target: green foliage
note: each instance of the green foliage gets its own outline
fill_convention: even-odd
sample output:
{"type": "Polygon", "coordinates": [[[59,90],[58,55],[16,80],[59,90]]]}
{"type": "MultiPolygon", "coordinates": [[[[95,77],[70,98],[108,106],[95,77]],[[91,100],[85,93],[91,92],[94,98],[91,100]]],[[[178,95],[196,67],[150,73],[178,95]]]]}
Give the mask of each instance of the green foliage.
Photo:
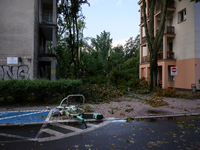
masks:
{"type": "Polygon", "coordinates": [[[124,50],[123,46],[118,46],[113,48],[112,49],[110,55],[110,67],[113,68],[120,68],[121,67],[125,60],[124,55],[124,51],[122,50],[124,50]]]}
{"type": "Polygon", "coordinates": [[[101,75],[105,74],[105,66],[101,55],[100,52],[96,51],[92,51],[91,53],[85,53],[81,56],[83,56],[82,61],[82,66],[84,66],[83,68],[84,72],[84,76],[89,77],[94,76],[101,75]]]}
{"type": "Polygon", "coordinates": [[[129,113],[135,109],[132,108],[131,109],[127,109],[124,111],[129,113]]]}
{"type": "Polygon", "coordinates": [[[177,90],[175,89],[171,89],[167,88],[163,89],[157,88],[156,93],[153,95],[157,96],[168,97],[176,97],[177,95],[177,90]]]}
{"type": "Polygon", "coordinates": [[[78,73],[80,65],[79,54],[80,46],[82,46],[83,32],[84,27],[85,29],[85,24],[84,19],[86,18],[82,15],[81,6],[81,5],[87,3],[88,5],[90,4],[86,1],[88,0],[83,1],[75,0],[72,0],[68,1],[60,1],[58,4],[58,9],[60,13],[58,19],[58,47],[55,49],[58,55],[58,76],[61,78],[65,77],[65,73],[73,72],[74,77],[78,79],[78,73]]]}
{"type": "Polygon", "coordinates": [[[183,98],[188,99],[198,99],[200,98],[200,94],[193,94],[181,92],[179,90],[179,92],[175,89],[171,89],[167,88],[163,89],[157,88],[156,93],[154,93],[154,96],[169,97],[183,98]]]}
{"type": "Polygon", "coordinates": [[[44,103],[51,103],[49,99],[51,99],[58,93],[64,96],[72,93],[76,93],[77,90],[78,92],[78,87],[82,85],[82,81],[80,80],[63,80],[51,81],[44,79],[36,80],[30,81],[32,80],[19,80],[11,79],[13,80],[1,81],[0,82],[0,95],[1,99],[3,99],[2,103],[9,104],[25,104],[44,103]]]}
{"type": "Polygon", "coordinates": [[[17,104],[21,105],[30,104],[44,104],[59,103],[62,99],[68,95],[72,94],[82,94],[85,96],[87,104],[88,103],[97,103],[105,101],[111,101],[111,98],[114,97],[121,96],[122,92],[115,87],[110,85],[109,83],[103,84],[83,84],[82,80],[76,80],[62,79],[54,81],[50,81],[45,79],[36,80],[30,81],[32,80],[17,80],[13,79],[13,80],[4,81],[0,81],[0,103],[3,105],[8,105],[17,104]]]}
{"type": "Polygon", "coordinates": [[[96,75],[98,76],[93,76],[88,78],[87,82],[91,84],[105,84],[107,82],[107,78],[105,76],[101,75],[96,75]]]}
{"type": "Polygon", "coordinates": [[[102,31],[100,35],[101,36],[97,35],[96,39],[94,38],[91,39],[91,44],[94,48],[95,50],[100,52],[104,61],[105,61],[108,56],[108,52],[111,46],[112,40],[110,37],[110,32],[103,31],[103,33],[102,31]]]}
{"type": "Polygon", "coordinates": [[[79,87],[78,92],[79,93],[83,94],[86,98],[87,103],[97,103],[106,101],[110,101],[111,99],[111,98],[115,97],[122,96],[122,92],[115,87],[110,85],[108,83],[106,84],[85,84],[79,87]]]}
{"type": "Polygon", "coordinates": [[[58,65],[58,78],[65,78],[65,75],[68,71],[68,73],[73,71],[73,69],[71,69],[71,67],[70,63],[71,59],[69,58],[70,56],[70,54],[68,50],[65,45],[58,45],[55,49],[57,57],[58,65]]]}
{"type": "Polygon", "coordinates": [[[130,37],[124,46],[125,55],[125,59],[127,60],[132,58],[134,57],[138,57],[139,59],[139,53],[138,49],[139,51],[140,39],[140,35],[137,35],[134,41],[133,37],[130,37]]]}
{"type": "Polygon", "coordinates": [[[143,102],[148,103],[153,107],[155,107],[169,105],[169,103],[165,101],[164,101],[162,97],[155,97],[151,98],[147,98],[143,100],[143,102]]]}
{"type": "Polygon", "coordinates": [[[140,84],[142,88],[143,89],[139,92],[141,93],[148,93],[149,91],[149,83],[144,77],[140,79],[140,84]]]}

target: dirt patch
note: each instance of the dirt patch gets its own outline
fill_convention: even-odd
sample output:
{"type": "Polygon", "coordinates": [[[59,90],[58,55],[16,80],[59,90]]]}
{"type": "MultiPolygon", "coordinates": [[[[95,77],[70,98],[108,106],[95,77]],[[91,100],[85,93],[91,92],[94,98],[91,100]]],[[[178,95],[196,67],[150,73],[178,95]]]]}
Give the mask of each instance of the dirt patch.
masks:
{"type": "Polygon", "coordinates": [[[101,113],[107,118],[116,118],[125,119],[129,117],[149,116],[154,115],[169,115],[182,114],[199,113],[200,115],[200,109],[197,108],[200,107],[200,101],[198,100],[190,100],[175,98],[164,98],[163,100],[169,103],[169,105],[156,107],[153,107],[146,103],[142,103],[144,98],[148,98],[152,96],[150,95],[144,95],[136,94],[137,98],[129,97],[123,97],[114,99],[117,101],[113,101],[109,103],[105,103],[92,105],[92,107],[97,111],[95,112],[101,113]],[[150,111],[148,110],[153,110],[154,112],[150,111]],[[153,113],[155,112],[159,112],[157,113],[153,113]]]}

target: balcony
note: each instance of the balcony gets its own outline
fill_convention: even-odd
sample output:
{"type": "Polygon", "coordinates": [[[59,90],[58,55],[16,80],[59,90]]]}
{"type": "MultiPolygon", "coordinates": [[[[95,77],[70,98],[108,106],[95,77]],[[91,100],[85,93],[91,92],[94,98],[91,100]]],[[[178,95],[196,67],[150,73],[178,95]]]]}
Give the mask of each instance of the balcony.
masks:
{"type": "MultiPolygon", "coordinates": [[[[175,34],[175,30],[174,26],[167,26],[167,33],[164,34],[175,34]]],[[[158,33],[159,28],[158,30],[157,28],[156,33],[158,33]]]]}
{"type": "Polygon", "coordinates": [[[42,20],[41,23],[44,24],[53,24],[53,18],[51,14],[42,14],[41,16],[42,20]]]}
{"type": "Polygon", "coordinates": [[[51,57],[55,57],[56,56],[54,52],[53,52],[51,48],[47,48],[46,46],[40,46],[39,49],[39,55],[40,57],[44,56],[51,57]]]}
{"type": "MultiPolygon", "coordinates": [[[[167,52],[167,60],[174,60],[175,59],[174,56],[174,52],[168,51],[167,52]]],[[[149,56],[145,56],[141,58],[141,63],[148,62],[150,61],[150,56],[148,55],[149,56]]],[[[163,60],[164,59],[163,56],[163,52],[158,52],[157,56],[157,60],[163,60]]]]}
{"type": "Polygon", "coordinates": [[[172,26],[167,26],[167,34],[174,34],[175,32],[174,31],[174,27],[172,26]]]}
{"type": "MultiPolygon", "coordinates": [[[[174,60],[174,52],[171,51],[167,51],[167,60],[174,60]]],[[[163,60],[164,59],[163,56],[163,52],[158,52],[157,56],[157,60],[163,60]]]]}
{"type": "Polygon", "coordinates": [[[174,57],[174,52],[168,51],[167,52],[167,59],[172,60],[176,59],[174,57]]]}
{"type": "Polygon", "coordinates": [[[149,62],[150,58],[149,54],[148,56],[146,56],[142,57],[141,62],[141,63],[148,62],[149,62]]]}
{"type": "MultiPolygon", "coordinates": [[[[175,8],[175,1],[167,1],[167,8],[175,8]]],[[[157,4],[156,9],[156,13],[161,10],[161,4],[159,4],[161,3],[157,4]]]]}
{"type": "Polygon", "coordinates": [[[143,37],[142,38],[142,42],[141,40],[142,43],[140,44],[143,44],[147,42],[146,37],[147,36],[143,37]]]}
{"type": "Polygon", "coordinates": [[[157,56],[157,60],[163,60],[163,52],[158,52],[157,56]]]}

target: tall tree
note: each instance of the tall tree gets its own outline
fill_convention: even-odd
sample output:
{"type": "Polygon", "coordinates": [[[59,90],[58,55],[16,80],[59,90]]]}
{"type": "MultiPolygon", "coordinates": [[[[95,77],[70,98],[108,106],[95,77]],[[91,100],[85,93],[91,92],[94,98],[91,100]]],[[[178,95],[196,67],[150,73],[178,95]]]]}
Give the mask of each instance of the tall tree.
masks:
{"type": "Polygon", "coordinates": [[[136,51],[139,49],[140,41],[140,35],[137,35],[135,39],[132,37],[129,38],[126,42],[124,46],[125,58],[127,60],[131,58],[138,56],[137,55],[136,51]]]}
{"type": "Polygon", "coordinates": [[[108,56],[108,52],[110,48],[112,43],[112,39],[110,37],[110,32],[102,31],[104,32],[101,32],[100,36],[98,35],[97,34],[96,38],[92,38],[91,40],[91,44],[94,48],[96,51],[100,51],[100,52],[102,55],[104,61],[106,60],[108,56]]]}
{"type": "Polygon", "coordinates": [[[160,26],[157,34],[155,36],[154,33],[154,13],[156,2],[156,0],[152,0],[150,8],[149,25],[148,27],[147,24],[146,8],[146,4],[145,0],[141,0],[143,1],[143,8],[142,6],[144,17],[144,24],[146,36],[148,47],[150,55],[150,90],[154,90],[156,89],[157,81],[157,54],[159,49],[161,45],[162,44],[165,27],[166,16],[167,8],[167,0],[162,0],[161,3],[161,17],[160,26]]]}
{"type": "MultiPolygon", "coordinates": [[[[114,68],[118,68],[120,70],[121,65],[125,62],[124,53],[124,49],[122,45],[119,45],[117,46],[113,48],[112,48],[110,56],[110,65],[112,66],[112,70],[114,68]]],[[[110,67],[109,70],[111,69],[110,67]]]]}
{"type": "Polygon", "coordinates": [[[65,39],[67,44],[67,48],[70,50],[70,54],[71,58],[69,64],[74,66],[74,73],[75,77],[77,77],[77,73],[79,69],[79,60],[78,53],[79,55],[80,37],[80,31],[84,24],[83,23],[84,16],[82,14],[81,9],[81,5],[84,4],[90,4],[86,1],[88,0],[61,0],[59,3],[59,11],[61,12],[60,23],[61,25],[62,23],[63,27],[61,27],[60,36],[63,36],[63,33],[66,32],[64,36],[68,37],[66,38],[65,39]]]}

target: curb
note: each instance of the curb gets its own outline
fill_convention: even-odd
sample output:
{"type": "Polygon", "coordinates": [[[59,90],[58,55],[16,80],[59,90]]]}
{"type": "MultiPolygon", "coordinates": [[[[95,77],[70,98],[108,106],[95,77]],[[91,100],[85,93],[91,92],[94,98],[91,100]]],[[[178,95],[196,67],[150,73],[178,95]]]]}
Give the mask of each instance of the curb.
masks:
{"type": "Polygon", "coordinates": [[[188,114],[180,114],[166,115],[152,116],[143,116],[135,117],[135,119],[139,119],[152,118],[158,118],[171,117],[181,117],[194,116],[199,116],[200,114],[198,113],[192,113],[188,114]]]}
{"type": "MultiPolygon", "coordinates": [[[[153,119],[162,118],[166,118],[181,117],[196,116],[200,116],[200,114],[198,113],[191,113],[189,114],[180,114],[166,115],[161,115],[157,116],[159,115],[155,116],[144,116],[134,117],[131,119],[138,121],[140,121],[140,119],[153,119]]],[[[115,118],[107,118],[104,120],[103,121],[107,120],[110,121],[118,121],[116,122],[121,121],[127,121],[127,119],[115,118]]]]}

